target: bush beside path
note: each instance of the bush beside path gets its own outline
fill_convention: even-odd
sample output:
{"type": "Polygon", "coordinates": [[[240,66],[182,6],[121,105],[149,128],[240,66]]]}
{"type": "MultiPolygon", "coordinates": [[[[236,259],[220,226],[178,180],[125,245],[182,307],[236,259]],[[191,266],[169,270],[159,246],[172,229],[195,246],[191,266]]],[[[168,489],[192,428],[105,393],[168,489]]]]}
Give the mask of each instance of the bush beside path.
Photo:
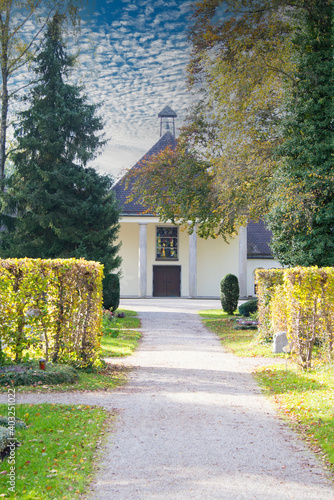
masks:
{"type": "MultiPolygon", "coordinates": [[[[223,350],[216,336],[206,330],[196,312],[204,308],[201,301],[177,300],[149,300],[123,301],[122,306],[138,310],[142,323],[143,340],[137,352],[130,358],[118,359],[118,364],[134,366],[128,384],[113,391],[55,394],[18,394],[19,403],[39,403],[48,401],[72,404],[98,405],[110,410],[117,409],[119,414],[114,433],[109,435],[99,470],[86,494],[87,499],[162,498],[169,499],[269,499],[282,500],[296,498],[303,500],[334,499],[334,490],[328,474],[317,459],[279,417],[249,373],[257,364],[256,358],[238,358],[223,350]]],[[[209,301],[205,301],[208,308],[216,308],[209,301]]]]}

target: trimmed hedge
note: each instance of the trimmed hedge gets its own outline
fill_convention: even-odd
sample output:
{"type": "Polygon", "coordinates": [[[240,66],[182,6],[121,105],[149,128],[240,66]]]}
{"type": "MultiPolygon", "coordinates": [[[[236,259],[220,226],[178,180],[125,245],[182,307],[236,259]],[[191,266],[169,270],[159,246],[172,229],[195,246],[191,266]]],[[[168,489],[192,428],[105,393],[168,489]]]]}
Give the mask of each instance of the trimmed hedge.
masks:
{"type": "Polygon", "coordinates": [[[256,279],[258,286],[259,301],[261,305],[259,313],[259,322],[265,322],[264,326],[269,322],[271,326],[271,333],[277,333],[281,331],[287,331],[288,337],[293,343],[293,354],[303,369],[310,369],[313,349],[316,342],[322,345],[324,355],[330,362],[332,359],[334,338],[333,334],[334,326],[334,268],[325,268],[311,267],[305,268],[298,267],[282,270],[257,270],[256,279]]]}
{"type": "Polygon", "coordinates": [[[25,356],[38,357],[42,356],[55,362],[67,363],[79,366],[90,366],[97,362],[102,328],[102,287],[103,267],[100,263],[87,261],[83,259],[57,259],[53,260],[31,259],[0,259],[0,315],[1,319],[0,334],[2,341],[0,348],[0,358],[6,356],[17,363],[25,356]]]}
{"type": "Polygon", "coordinates": [[[231,274],[227,274],[221,281],[220,286],[220,294],[222,309],[229,314],[232,315],[237,308],[238,304],[239,292],[239,284],[238,279],[235,275],[231,274]]]}
{"type": "Polygon", "coordinates": [[[283,283],[283,277],[284,269],[269,269],[271,270],[258,269],[255,274],[256,286],[258,298],[258,311],[259,333],[263,340],[272,340],[274,333],[281,331],[286,331],[286,324],[284,328],[284,322],[285,314],[280,319],[273,314],[274,303],[273,298],[278,295],[279,288],[283,283]],[[275,318],[278,321],[274,321],[275,318]]]}

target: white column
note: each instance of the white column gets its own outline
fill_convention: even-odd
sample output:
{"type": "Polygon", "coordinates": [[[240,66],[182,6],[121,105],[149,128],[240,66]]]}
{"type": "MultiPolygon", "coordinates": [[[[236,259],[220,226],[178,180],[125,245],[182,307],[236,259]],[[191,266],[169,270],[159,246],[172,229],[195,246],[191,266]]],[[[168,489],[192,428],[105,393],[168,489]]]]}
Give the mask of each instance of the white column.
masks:
{"type": "Polygon", "coordinates": [[[147,291],[147,223],[139,223],[139,251],[138,270],[139,292],[139,297],[143,298],[146,297],[147,291]]]}
{"type": "Polygon", "coordinates": [[[197,233],[195,228],[193,232],[189,237],[189,297],[193,298],[197,297],[197,233]]]}
{"type": "Polygon", "coordinates": [[[247,226],[245,227],[241,227],[239,233],[239,275],[238,280],[239,278],[240,298],[247,297],[247,226]]]}

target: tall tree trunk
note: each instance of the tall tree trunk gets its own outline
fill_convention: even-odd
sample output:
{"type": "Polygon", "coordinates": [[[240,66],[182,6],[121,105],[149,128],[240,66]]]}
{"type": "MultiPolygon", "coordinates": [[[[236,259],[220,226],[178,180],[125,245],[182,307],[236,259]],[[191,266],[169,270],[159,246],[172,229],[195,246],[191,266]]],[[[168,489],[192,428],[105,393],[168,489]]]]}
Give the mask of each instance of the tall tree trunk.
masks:
{"type": "Polygon", "coordinates": [[[2,83],[1,106],[0,140],[0,185],[5,176],[6,148],[6,143],[7,123],[9,96],[8,95],[8,83],[9,69],[8,65],[9,37],[9,25],[12,6],[12,0],[7,0],[2,8],[1,17],[1,63],[2,83]]]}
{"type": "Polygon", "coordinates": [[[7,86],[8,80],[8,76],[5,71],[2,71],[2,85],[1,108],[1,114],[0,137],[0,181],[4,180],[5,174],[6,150],[6,140],[7,126],[8,104],[8,90],[7,86]]]}

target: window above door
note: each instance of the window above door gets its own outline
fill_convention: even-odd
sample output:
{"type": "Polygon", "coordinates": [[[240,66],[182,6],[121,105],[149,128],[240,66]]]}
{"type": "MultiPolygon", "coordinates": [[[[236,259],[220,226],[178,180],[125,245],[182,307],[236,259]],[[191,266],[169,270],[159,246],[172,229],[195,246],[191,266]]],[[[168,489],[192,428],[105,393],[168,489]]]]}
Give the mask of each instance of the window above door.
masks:
{"type": "Polygon", "coordinates": [[[178,260],[178,227],[156,227],[156,260],[178,260]]]}

